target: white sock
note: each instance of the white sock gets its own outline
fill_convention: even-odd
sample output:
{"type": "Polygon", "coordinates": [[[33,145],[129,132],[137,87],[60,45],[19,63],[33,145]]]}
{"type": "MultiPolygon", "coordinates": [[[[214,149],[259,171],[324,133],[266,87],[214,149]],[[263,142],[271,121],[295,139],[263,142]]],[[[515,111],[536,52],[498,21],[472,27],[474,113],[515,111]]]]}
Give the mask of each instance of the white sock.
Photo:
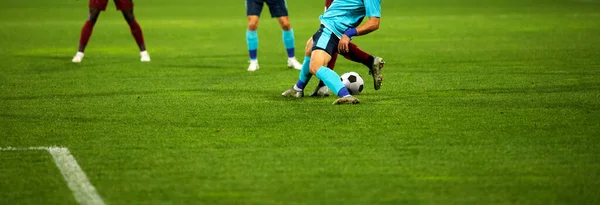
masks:
{"type": "Polygon", "coordinates": [[[300,92],[301,91],[303,91],[303,89],[298,88],[297,85],[294,85],[293,89],[300,92]]]}

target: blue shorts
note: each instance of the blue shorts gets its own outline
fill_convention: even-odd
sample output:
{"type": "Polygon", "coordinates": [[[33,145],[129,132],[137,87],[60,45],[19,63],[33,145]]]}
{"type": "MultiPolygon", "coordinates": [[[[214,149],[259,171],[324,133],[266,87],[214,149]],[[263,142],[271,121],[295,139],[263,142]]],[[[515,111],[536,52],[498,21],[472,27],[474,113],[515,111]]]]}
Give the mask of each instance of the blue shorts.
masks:
{"type": "Polygon", "coordinates": [[[320,29],[313,35],[313,44],[312,51],[317,50],[322,50],[326,51],[329,55],[333,56],[334,54],[338,52],[338,46],[340,39],[330,30],[322,25],[321,25],[320,29]]]}
{"type": "Polygon", "coordinates": [[[265,2],[266,2],[269,8],[271,15],[271,17],[275,18],[278,17],[288,16],[288,13],[286,0],[246,0],[246,12],[247,16],[255,15],[256,16],[260,16],[261,12],[265,2]]]}

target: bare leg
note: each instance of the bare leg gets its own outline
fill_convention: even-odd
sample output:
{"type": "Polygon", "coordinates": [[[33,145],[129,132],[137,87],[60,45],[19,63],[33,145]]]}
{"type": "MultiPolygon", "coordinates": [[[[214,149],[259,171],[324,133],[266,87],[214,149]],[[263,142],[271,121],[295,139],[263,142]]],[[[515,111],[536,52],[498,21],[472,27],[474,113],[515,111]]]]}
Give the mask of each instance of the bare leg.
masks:
{"type": "Polygon", "coordinates": [[[88,19],[84,25],[82,29],[82,30],[79,43],[78,51],[83,53],[91,36],[93,31],[93,29],[98,18],[100,13],[100,10],[96,8],[90,8],[89,11],[88,19]]]}
{"type": "Polygon", "coordinates": [[[146,51],[146,48],[142,30],[140,26],[136,20],[133,12],[133,8],[129,8],[131,9],[122,10],[122,15],[123,13],[124,18],[127,22],[129,24],[130,28],[132,34],[135,39],[140,51],[146,51]]]}

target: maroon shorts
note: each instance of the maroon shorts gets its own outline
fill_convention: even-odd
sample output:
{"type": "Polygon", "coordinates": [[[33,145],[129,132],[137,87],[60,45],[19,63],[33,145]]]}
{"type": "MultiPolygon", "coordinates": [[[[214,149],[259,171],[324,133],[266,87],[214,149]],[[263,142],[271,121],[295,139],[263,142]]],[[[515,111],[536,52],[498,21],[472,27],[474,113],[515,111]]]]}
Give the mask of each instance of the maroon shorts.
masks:
{"type": "Polygon", "coordinates": [[[326,0],[325,3],[325,8],[328,9],[331,5],[334,0],[326,0]]]}
{"type": "MultiPolygon", "coordinates": [[[[116,6],[117,10],[123,10],[132,9],[134,5],[133,4],[133,0],[113,0],[116,6]]],[[[106,10],[108,3],[109,0],[90,0],[89,7],[91,8],[95,8],[99,9],[103,11],[106,10]]]]}

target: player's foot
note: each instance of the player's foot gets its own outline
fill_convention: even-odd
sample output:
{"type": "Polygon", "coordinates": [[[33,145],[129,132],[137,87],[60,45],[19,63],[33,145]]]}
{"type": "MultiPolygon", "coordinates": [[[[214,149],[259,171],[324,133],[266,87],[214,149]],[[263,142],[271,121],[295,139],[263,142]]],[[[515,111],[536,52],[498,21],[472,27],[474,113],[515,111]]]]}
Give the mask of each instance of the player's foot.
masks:
{"type": "Polygon", "coordinates": [[[82,60],[84,56],[84,53],[82,52],[77,52],[75,56],[73,57],[72,62],[75,63],[80,63],[82,60]]]}
{"type": "Polygon", "coordinates": [[[150,62],[151,60],[148,52],[146,51],[142,51],[141,53],[140,51],[141,61],[142,62],[150,62]]]}
{"type": "Polygon", "coordinates": [[[336,105],[345,104],[358,104],[360,103],[359,99],[358,99],[351,95],[346,95],[345,97],[339,98],[332,103],[336,105]]]}
{"type": "Polygon", "coordinates": [[[330,94],[330,89],[326,86],[317,86],[317,87],[314,91],[310,96],[311,97],[328,97],[330,94]]]}
{"type": "Polygon", "coordinates": [[[258,70],[259,69],[259,65],[257,60],[252,60],[251,59],[250,64],[247,70],[251,72],[254,71],[258,70]]]}
{"type": "Polygon", "coordinates": [[[383,69],[385,62],[381,57],[375,57],[374,60],[373,64],[370,69],[369,74],[372,75],[374,84],[374,88],[375,90],[379,90],[382,84],[383,77],[381,73],[382,68],[383,69]]]}
{"type": "Polygon", "coordinates": [[[281,95],[285,97],[291,97],[300,98],[304,96],[304,92],[303,91],[299,91],[295,89],[294,88],[294,87],[291,88],[283,92],[281,95]]]}
{"type": "Polygon", "coordinates": [[[292,68],[297,70],[301,70],[302,68],[302,64],[294,57],[290,58],[288,58],[288,68],[292,68]]]}

